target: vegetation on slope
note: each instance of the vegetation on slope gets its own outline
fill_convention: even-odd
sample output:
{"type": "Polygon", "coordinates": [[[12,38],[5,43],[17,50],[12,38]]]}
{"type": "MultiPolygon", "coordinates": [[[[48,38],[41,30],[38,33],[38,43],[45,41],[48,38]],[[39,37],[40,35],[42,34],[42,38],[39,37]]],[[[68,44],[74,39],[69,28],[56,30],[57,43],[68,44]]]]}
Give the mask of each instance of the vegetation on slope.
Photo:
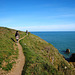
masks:
{"type": "MultiPolygon", "coordinates": [[[[6,70],[7,71],[11,70],[13,63],[15,63],[15,62],[18,57],[18,50],[17,46],[15,42],[15,34],[16,30],[11,29],[7,28],[3,27],[5,28],[1,27],[0,28],[0,69],[6,70]]],[[[21,37],[24,36],[24,32],[19,31],[21,37]]]]}
{"type": "Polygon", "coordinates": [[[30,33],[28,34],[30,35],[28,35],[22,40],[20,42],[23,48],[23,50],[26,60],[25,59],[25,64],[22,75],[74,75],[75,72],[73,70],[73,66],[68,63],[58,51],[55,47],[52,47],[54,46],[50,44],[38,37],[30,33]]]}
{"type": "MultiPolygon", "coordinates": [[[[22,40],[20,42],[23,48],[23,51],[26,58],[25,63],[25,64],[22,75],[73,75],[75,74],[75,70],[72,69],[74,69],[73,66],[68,63],[62,56],[55,47],[52,47],[54,46],[50,44],[38,37],[30,33],[28,34],[30,35],[26,35],[26,37],[22,40]]],[[[0,27],[0,70],[2,69],[7,71],[11,70],[13,63],[15,63],[15,62],[18,57],[18,49],[16,44],[15,43],[15,37],[14,37],[16,30],[11,29],[7,28],[4,28],[0,27]]],[[[23,32],[19,31],[20,35],[20,37],[22,37],[26,34],[23,32]]]]}

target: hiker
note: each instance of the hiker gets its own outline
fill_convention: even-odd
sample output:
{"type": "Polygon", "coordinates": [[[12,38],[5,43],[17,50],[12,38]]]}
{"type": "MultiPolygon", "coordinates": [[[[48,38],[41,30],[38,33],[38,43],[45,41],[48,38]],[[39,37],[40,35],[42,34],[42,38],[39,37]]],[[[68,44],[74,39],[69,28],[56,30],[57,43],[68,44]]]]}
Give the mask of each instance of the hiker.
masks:
{"type": "Polygon", "coordinates": [[[28,35],[28,30],[26,30],[26,35],[28,35]]]}
{"type": "Polygon", "coordinates": [[[17,30],[15,35],[17,43],[18,43],[18,41],[20,36],[18,32],[17,30]]]}

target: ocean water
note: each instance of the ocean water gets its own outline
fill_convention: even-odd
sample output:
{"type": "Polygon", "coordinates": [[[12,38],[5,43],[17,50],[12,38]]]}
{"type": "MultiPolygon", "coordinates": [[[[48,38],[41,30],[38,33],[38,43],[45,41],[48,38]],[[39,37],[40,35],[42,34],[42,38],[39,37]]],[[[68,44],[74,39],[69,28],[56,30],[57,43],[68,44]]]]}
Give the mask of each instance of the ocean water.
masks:
{"type": "Polygon", "coordinates": [[[49,43],[50,43],[56,48],[57,48],[60,53],[66,57],[64,58],[69,58],[73,52],[74,54],[75,52],[75,31],[66,31],[68,32],[64,31],[66,32],[30,32],[33,34],[38,36],[43,39],[49,43]],[[70,53],[68,54],[65,53],[65,52],[68,47],[70,49],[70,53]]]}

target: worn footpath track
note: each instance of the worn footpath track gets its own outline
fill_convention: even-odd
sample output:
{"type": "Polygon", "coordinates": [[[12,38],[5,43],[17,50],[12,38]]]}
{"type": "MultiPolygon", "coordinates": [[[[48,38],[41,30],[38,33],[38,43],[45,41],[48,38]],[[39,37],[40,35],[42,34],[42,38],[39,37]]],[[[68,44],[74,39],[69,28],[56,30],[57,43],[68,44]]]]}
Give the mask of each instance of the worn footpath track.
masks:
{"type": "MultiPolygon", "coordinates": [[[[18,44],[17,42],[19,53],[19,55],[15,65],[14,65],[12,69],[7,75],[21,75],[22,73],[23,67],[25,63],[25,57],[23,53],[22,47],[19,42],[18,44]]],[[[20,40],[19,38],[19,41],[25,37],[26,36],[22,37],[20,40]]]]}

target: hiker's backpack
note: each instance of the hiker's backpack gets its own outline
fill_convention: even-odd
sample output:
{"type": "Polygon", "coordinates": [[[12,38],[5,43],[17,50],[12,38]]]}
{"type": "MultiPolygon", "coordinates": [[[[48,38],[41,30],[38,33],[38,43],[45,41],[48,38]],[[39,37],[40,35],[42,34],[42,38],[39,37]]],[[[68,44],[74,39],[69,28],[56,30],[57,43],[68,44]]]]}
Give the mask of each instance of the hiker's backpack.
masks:
{"type": "Polygon", "coordinates": [[[19,36],[17,34],[16,39],[19,39],[19,36]]]}

